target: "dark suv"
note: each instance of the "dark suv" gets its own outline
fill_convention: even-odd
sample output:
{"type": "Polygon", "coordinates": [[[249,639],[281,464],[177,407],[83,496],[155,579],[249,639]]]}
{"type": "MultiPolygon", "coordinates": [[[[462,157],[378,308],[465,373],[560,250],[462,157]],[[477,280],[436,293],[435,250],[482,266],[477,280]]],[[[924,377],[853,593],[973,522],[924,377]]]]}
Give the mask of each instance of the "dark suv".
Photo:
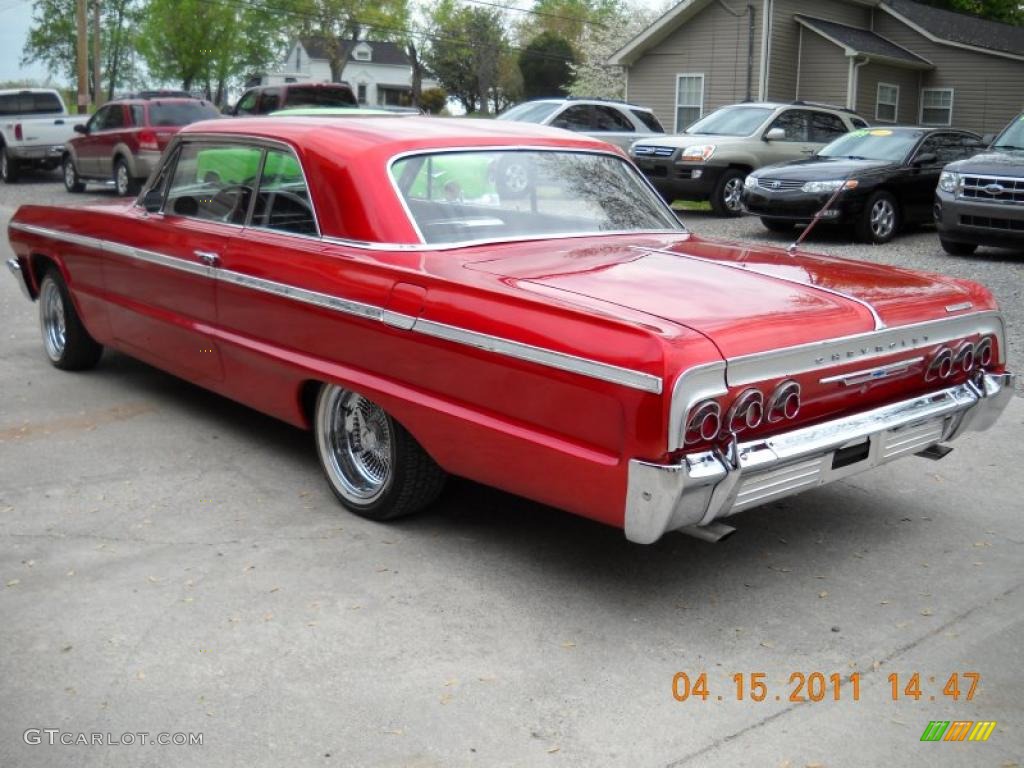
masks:
{"type": "Polygon", "coordinates": [[[205,100],[176,98],[143,98],[112,101],[103,106],[83,125],[76,125],[74,129],[79,135],[66,142],[62,159],[65,187],[70,192],[82,192],[87,181],[113,182],[118,196],[134,195],[156,165],[164,149],[181,127],[197,121],[222,117],[215,106],[205,100]]]}
{"type": "Polygon", "coordinates": [[[1013,120],[992,143],[987,152],[945,166],[940,176],[934,207],[934,216],[943,250],[953,255],[970,255],[980,245],[1012,248],[1024,251],[1024,113],[1013,120]]]}
{"type": "Polygon", "coordinates": [[[282,109],[317,107],[359,107],[358,101],[351,87],[346,83],[292,83],[279,85],[254,87],[246,91],[232,109],[228,110],[227,114],[237,116],[266,115],[282,109]]]}

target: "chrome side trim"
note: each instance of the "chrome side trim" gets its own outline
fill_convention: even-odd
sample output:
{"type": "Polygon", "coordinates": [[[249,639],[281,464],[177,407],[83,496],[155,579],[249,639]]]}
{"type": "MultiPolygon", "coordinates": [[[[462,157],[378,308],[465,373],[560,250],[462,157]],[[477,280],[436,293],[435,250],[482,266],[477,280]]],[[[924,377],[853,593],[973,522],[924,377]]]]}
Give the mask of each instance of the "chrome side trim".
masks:
{"type": "Polygon", "coordinates": [[[718,261],[687,253],[656,248],[644,248],[640,246],[630,246],[635,250],[640,250],[685,258],[709,264],[737,270],[766,278],[797,285],[848,300],[861,306],[869,312],[872,318],[875,330],[880,330],[886,328],[885,323],[872,305],[859,297],[826,287],[789,278],[783,276],[765,273],[737,264],[718,261]]]}
{"type": "Polygon", "coordinates": [[[322,293],[217,267],[211,266],[121,244],[32,225],[13,223],[11,228],[116,254],[238,286],[358,317],[381,322],[390,326],[513,358],[655,394],[661,394],[664,384],[659,376],[491,335],[399,313],[377,306],[322,293]]]}
{"type": "Polygon", "coordinates": [[[22,270],[19,261],[15,258],[11,258],[6,261],[7,268],[18,283],[22,293],[25,297],[31,301],[32,297],[25,279],[25,275],[22,270]]]}
{"type": "Polygon", "coordinates": [[[675,464],[656,464],[634,459],[629,462],[624,524],[626,537],[636,543],[653,543],[668,531],[706,525],[735,512],[836,481],[962,435],[966,431],[982,431],[992,426],[1014,396],[1014,374],[980,374],[971,381],[910,399],[769,437],[734,445],[727,455],[713,450],[691,453],[675,464]],[[865,456],[851,464],[833,462],[837,450],[854,446],[865,446],[865,456]]]}
{"type": "Polygon", "coordinates": [[[862,360],[866,361],[905,351],[909,352],[976,334],[993,334],[997,339],[1001,365],[1005,362],[1005,331],[1003,318],[997,310],[988,310],[904,326],[816,342],[731,358],[727,361],[727,380],[731,387],[811,372],[829,366],[862,360]]]}

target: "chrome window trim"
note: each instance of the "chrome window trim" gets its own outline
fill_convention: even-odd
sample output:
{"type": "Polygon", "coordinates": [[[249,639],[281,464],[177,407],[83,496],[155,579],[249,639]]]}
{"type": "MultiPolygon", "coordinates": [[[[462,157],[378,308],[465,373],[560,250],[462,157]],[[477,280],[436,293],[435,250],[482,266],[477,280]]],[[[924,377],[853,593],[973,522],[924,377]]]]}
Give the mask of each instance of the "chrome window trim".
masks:
{"type": "Polygon", "coordinates": [[[139,249],[119,243],[16,222],[10,228],[128,257],[165,267],[203,276],[208,278],[353,316],[381,322],[390,326],[509,357],[654,394],[661,394],[664,384],[659,376],[487,334],[399,313],[377,306],[318,292],[217,267],[212,267],[151,251],[139,249]]]}
{"type": "Polygon", "coordinates": [[[858,304],[870,313],[876,331],[887,327],[876,310],[870,303],[858,297],[833,289],[777,275],[761,272],[738,264],[723,262],[687,253],[657,248],[645,248],[641,246],[629,246],[634,250],[639,250],[686,258],[710,264],[738,270],[763,277],[816,290],[845,299],[858,304]]]}
{"type": "Polygon", "coordinates": [[[593,148],[565,147],[545,145],[487,145],[435,148],[422,148],[400,152],[390,157],[386,166],[386,173],[392,189],[421,245],[425,245],[434,250],[444,250],[466,246],[471,243],[512,242],[569,237],[586,237],[613,234],[639,234],[652,231],[680,234],[688,231],[646,176],[638,170],[634,163],[616,151],[593,148]],[[489,152],[537,152],[583,154],[612,157],[627,165],[631,173],[641,181],[641,185],[647,188],[655,203],[670,220],[679,224],[679,229],[653,230],[596,231],[582,233],[533,235],[477,241],[458,241],[450,243],[427,243],[425,238],[400,189],[393,173],[394,164],[404,159],[416,156],[461,153],[473,153],[480,154],[489,152]]]}

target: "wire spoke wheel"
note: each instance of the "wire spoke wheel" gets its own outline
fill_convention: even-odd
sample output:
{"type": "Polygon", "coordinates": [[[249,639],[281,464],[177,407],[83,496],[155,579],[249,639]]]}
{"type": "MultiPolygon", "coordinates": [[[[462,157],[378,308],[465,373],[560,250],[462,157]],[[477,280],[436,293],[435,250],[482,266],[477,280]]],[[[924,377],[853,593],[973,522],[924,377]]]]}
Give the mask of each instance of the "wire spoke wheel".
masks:
{"type": "Polygon", "coordinates": [[[45,349],[50,359],[55,362],[63,359],[67,338],[67,326],[63,298],[57,285],[53,280],[43,282],[40,299],[40,316],[45,349]]]}
{"type": "Polygon", "coordinates": [[[318,413],[320,446],[326,469],[332,482],[345,499],[357,504],[366,504],[375,501],[386,491],[392,481],[394,464],[394,447],[393,430],[387,414],[376,404],[356,393],[334,387],[318,413]]]}

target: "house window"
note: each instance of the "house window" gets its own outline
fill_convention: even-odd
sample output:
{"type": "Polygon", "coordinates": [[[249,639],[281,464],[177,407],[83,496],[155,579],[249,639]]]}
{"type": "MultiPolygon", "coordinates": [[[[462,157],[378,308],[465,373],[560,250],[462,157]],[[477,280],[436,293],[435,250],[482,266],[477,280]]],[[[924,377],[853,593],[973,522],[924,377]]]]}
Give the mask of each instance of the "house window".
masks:
{"type": "Polygon", "coordinates": [[[920,124],[927,125],[948,126],[952,124],[953,89],[943,88],[926,88],[921,90],[921,103],[920,124]]]}
{"type": "Polygon", "coordinates": [[[880,122],[896,123],[898,112],[899,86],[885,83],[879,82],[877,86],[876,107],[875,119],[880,122]]]}
{"type": "Polygon", "coordinates": [[[683,130],[703,116],[704,74],[677,74],[676,108],[676,119],[675,132],[679,133],[683,130]]]}
{"type": "Polygon", "coordinates": [[[369,48],[362,47],[364,48],[358,48],[355,50],[353,55],[356,60],[365,61],[369,61],[371,58],[371,53],[369,48]]]}
{"type": "Polygon", "coordinates": [[[357,84],[357,95],[358,103],[362,104],[366,104],[367,96],[367,84],[357,84]]]}

